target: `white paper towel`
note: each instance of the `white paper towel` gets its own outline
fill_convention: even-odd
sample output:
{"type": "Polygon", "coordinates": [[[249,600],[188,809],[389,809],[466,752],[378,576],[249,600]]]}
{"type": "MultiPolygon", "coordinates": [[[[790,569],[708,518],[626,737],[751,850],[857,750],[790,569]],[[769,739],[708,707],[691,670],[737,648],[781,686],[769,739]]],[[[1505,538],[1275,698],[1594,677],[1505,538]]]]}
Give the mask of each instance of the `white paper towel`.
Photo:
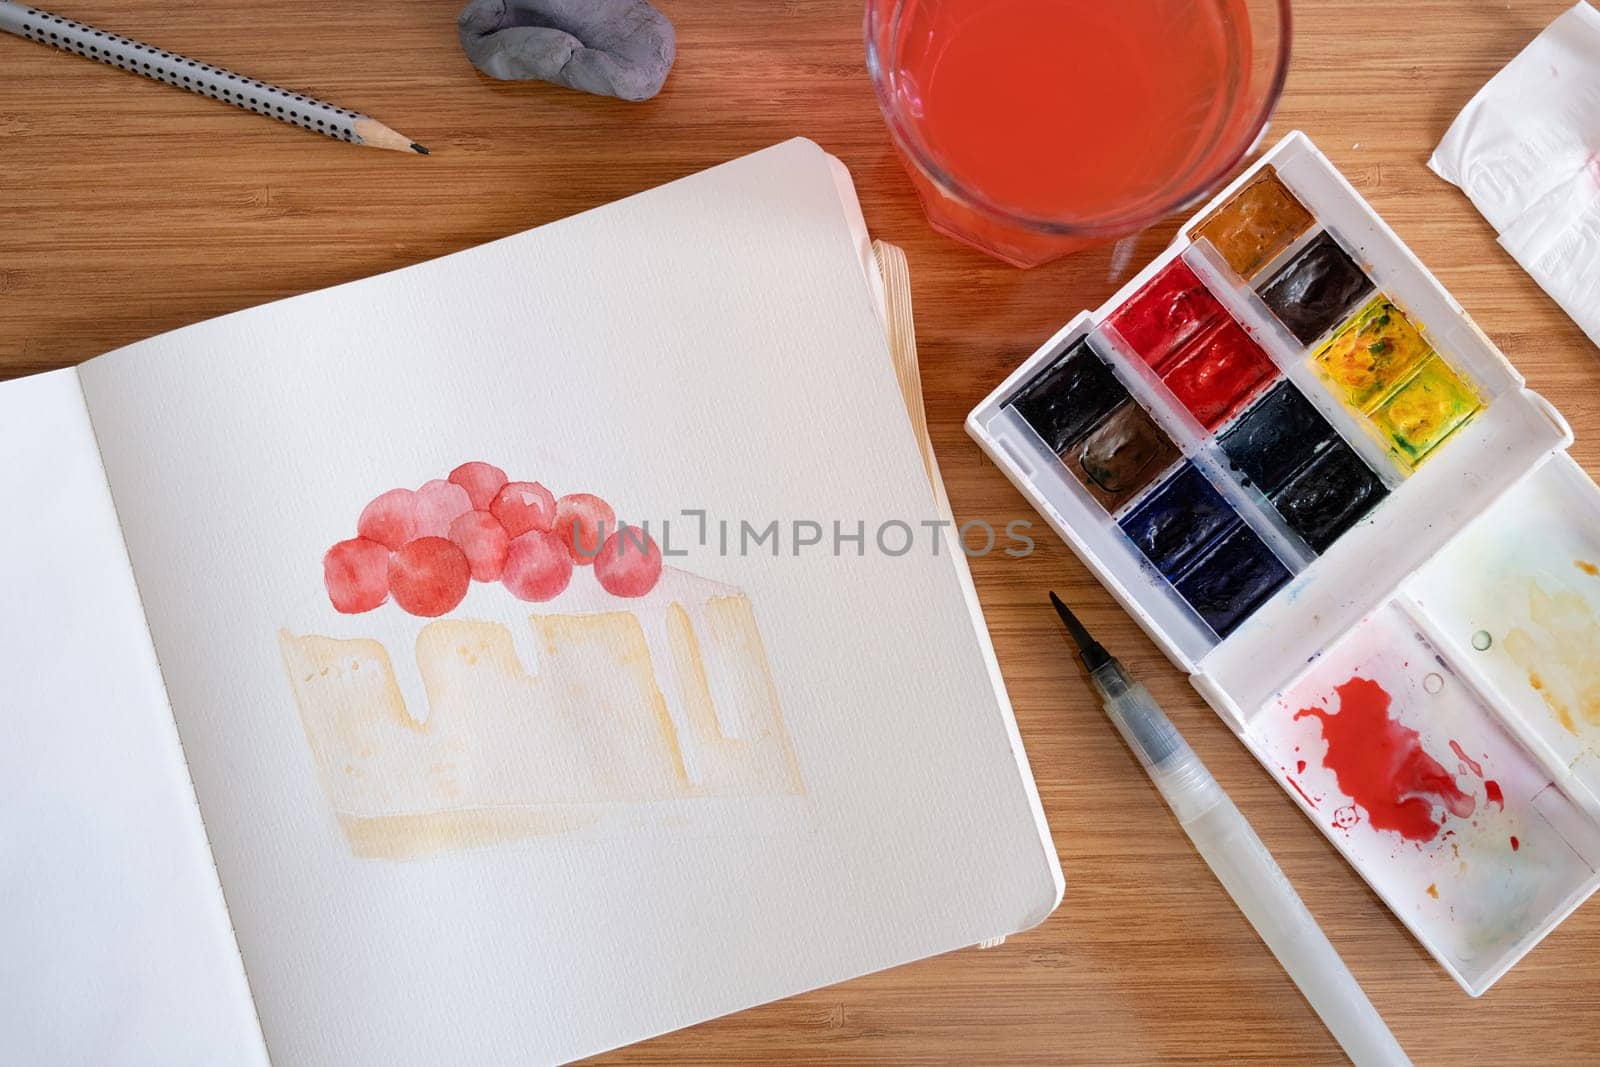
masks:
{"type": "Polygon", "coordinates": [[[1431,170],[1462,189],[1495,228],[1501,244],[1596,343],[1600,345],[1600,11],[1582,1],[1553,22],[1464,107],[1429,160],[1431,170]]]}

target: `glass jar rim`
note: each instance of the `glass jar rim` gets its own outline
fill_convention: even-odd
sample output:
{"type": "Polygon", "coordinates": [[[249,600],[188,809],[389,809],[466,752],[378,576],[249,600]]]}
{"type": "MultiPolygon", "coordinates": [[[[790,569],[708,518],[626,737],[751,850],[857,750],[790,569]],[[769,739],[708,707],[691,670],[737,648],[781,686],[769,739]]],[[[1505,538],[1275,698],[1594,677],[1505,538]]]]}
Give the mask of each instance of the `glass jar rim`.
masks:
{"type": "Polygon", "coordinates": [[[878,105],[897,147],[943,195],[963,206],[1010,227],[1065,237],[1104,238],[1135,232],[1167,216],[1191,206],[1218,185],[1261,141],[1272,113],[1282,93],[1288,71],[1292,33],[1291,0],[1275,0],[1279,15],[1277,50],[1269,87],[1246,124],[1238,147],[1221,154],[1215,165],[1200,173],[1168,202],[1132,214],[1085,223],[1033,216],[1007,208],[962,185],[932,159],[916,139],[908,136],[893,98],[887,67],[874,31],[878,13],[896,0],[866,0],[864,18],[866,61],[878,105]]]}

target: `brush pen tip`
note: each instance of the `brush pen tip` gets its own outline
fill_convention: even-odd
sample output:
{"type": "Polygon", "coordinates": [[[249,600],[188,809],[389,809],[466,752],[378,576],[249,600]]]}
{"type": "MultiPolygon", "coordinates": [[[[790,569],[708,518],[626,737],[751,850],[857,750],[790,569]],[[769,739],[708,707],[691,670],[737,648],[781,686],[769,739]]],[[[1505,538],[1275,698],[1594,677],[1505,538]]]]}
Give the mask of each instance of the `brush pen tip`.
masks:
{"type": "Polygon", "coordinates": [[[1083,625],[1060,598],[1051,590],[1050,599],[1059,617],[1073,639],[1085,663],[1092,672],[1112,659],[1100,644],[1092,637],[1083,625]]]}
{"type": "Polygon", "coordinates": [[[1051,602],[1061,620],[1081,650],[1085,650],[1094,643],[1086,629],[1057,594],[1052,591],[1049,594],[1051,602]]]}

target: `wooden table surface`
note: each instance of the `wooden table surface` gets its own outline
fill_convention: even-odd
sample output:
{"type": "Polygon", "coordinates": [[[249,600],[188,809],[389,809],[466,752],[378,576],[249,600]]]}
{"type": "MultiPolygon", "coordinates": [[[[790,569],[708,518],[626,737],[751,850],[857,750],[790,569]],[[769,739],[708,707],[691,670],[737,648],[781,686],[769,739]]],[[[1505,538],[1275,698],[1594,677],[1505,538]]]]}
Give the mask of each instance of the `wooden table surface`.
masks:
{"type": "MultiPolygon", "coordinates": [[[[890,150],[862,64],[860,4],[851,0],[661,0],[679,30],[679,61],[661,97],[642,105],[597,99],[539,84],[496,83],[475,74],[455,42],[456,2],[231,4],[217,0],[58,0],[61,13],[365,110],[433,147],[431,159],[347,147],[14,39],[0,40],[0,376],[70,365],[124,343],[247,306],[414,263],[592,207],[797,134],[809,135],[850,165],[873,233],[909,251],[929,419],[958,518],[1002,522],[1033,513],[962,432],[963,415],[1073,311],[1099,303],[1173,237],[1176,219],[1141,235],[1129,257],[1098,249],[1028,273],[1008,268],[932,234],[890,150]]],[[[1198,858],[1089,698],[1042,597],[1053,586],[1146,681],[1259,831],[1417,1063],[1569,1061],[1600,1058],[1600,904],[1585,905],[1481,1000],[1470,999],[1440,970],[1065,548],[1050,537],[1031,558],[976,560],[977,583],[1070,887],[1061,909],[1044,924],[991,951],[955,953],[729,1017],[613,1054],[613,1061],[797,1061],[826,1056],[857,1061],[1336,1061],[1336,1046],[1198,858]]],[[[1578,461],[1600,471],[1597,351],[1504,253],[1465,198],[1424,169],[1430,151],[1464,101],[1571,0],[1304,0],[1296,5],[1295,60],[1274,128],[1306,130],[1576,429],[1578,461]]]]}

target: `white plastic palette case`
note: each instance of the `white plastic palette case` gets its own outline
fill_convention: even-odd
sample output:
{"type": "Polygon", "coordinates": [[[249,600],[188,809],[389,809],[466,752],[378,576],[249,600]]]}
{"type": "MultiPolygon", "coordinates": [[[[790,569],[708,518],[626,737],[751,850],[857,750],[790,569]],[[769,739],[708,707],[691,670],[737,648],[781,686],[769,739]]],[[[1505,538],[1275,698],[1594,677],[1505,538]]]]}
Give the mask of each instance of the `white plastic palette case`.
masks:
{"type": "MultiPolygon", "coordinates": [[[[969,414],[969,432],[1414,934],[1469,994],[1480,995],[1600,885],[1600,489],[1566,454],[1572,432],[1318,150],[1300,132],[1290,134],[1186,224],[1174,244],[1099,309],[1077,315],[969,414]],[[1236,402],[1209,406],[1200,394],[1239,364],[1207,369],[1180,353],[1154,358],[1118,326],[1119,313],[1168,283],[1185,265],[1226,315],[1192,330],[1192,307],[1161,306],[1186,352],[1238,328],[1266,358],[1236,402]],[[1274,175],[1307,219],[1258,249],[1260,261],[1213,244],[1211,219],[1231,212],[1252,224],[1244,200],[1274,175]],[[1307,460],[1281,487],[1233,448],[1278,406],[1293,404],[1327,439],[1311,447],[1300,430],[1257,437],[1307,460]],[[1321,281],[1292,284],[1297,267],[1320,256],[1355,264],[1370,284],[1317,333],[1284,300],[1336,299],[1321,281]],[[1185,543],[1149,526],[1168,492],[1197,487],[1222,517],[1185,543]],[[1250,545],[1267,593],[1236,612],[1218,604],[1207,564],[1237,558],[1250,545]],[[1089,355],[1110,370],[1107,387],[1131,400],[1111,415],[1073,407],[1066,367],[1089,355]],[[1359,493],[1338,481],[1318,499],[1313,468],[1335,452],[1366,481],[1359,493]],[[1419,354],[1387,381],[1381,364],[1397,350],[1382,332],[1408,326],[1419,354]],[[1103,477],[1095,449],[1156,468],[1123,485],[1103,477]],[[1329,528],[1304,510],[1363,494],[1369,501],[1329,528]],[[1171,445],[1140,450],[1118,421],[1147,419],[1171,445]]],[[[1203,505],[1167,509],[1192,526],[1203,505]]]]}

